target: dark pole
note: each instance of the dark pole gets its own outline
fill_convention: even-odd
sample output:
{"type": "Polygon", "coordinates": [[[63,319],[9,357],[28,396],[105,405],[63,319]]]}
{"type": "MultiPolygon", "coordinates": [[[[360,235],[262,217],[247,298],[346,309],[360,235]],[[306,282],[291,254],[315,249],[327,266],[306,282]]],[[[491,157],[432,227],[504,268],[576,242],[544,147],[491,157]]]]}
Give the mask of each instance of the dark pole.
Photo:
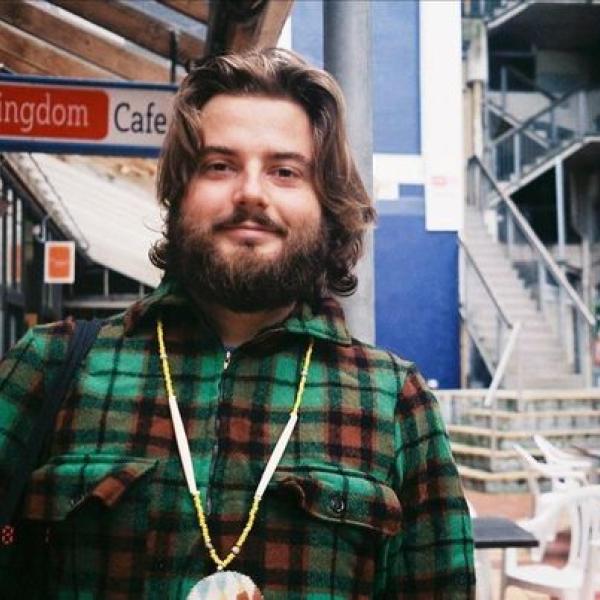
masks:
{"type": "MultiPolygon", "coordinates": [[[[373,186],[372,166],[373,162],[371,46],[371,10],[369,0],[324,0],[324,56],[325,68],[336,78],[344,93],[347,105],[347,123],[350,141],[356,163],[368,193],[372,194],[373,186]]],[[[358,291],[352,296],[342,301],[350,329],[354,336],[368,342],[374,342],[375,333],[373,237],[370,231],[365,241],[365,252],[356,269],[359,280],[358,291]]]]}

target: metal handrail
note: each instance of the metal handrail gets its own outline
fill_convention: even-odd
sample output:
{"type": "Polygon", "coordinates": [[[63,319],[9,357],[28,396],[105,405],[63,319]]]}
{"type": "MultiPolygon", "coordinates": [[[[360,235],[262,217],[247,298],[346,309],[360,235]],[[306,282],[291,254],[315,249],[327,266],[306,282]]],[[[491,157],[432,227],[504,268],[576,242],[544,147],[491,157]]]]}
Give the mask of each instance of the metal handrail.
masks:
{"type": "MultiPolygon", "coordinates": [[[[508,131],[514,132],[519,131],[523,122],[521,121],[511,113],[501,106],[489,98],[486,98],[485,102],[487,107],[498,110],[502,114],[504,119],[511,118],[519,124],[508,131]]],[[[549,146],[549,142],[540,135],[534,130],[530,130],[525,132],[530,138],[534,139],[537,143],[546,148],[549,146]]],[[[507,133],[505,132],[499,136],[491,139],[492,144],[496,141],[507,133]]]]}
{"type": "Polygon", "coordinates": [[[477,335],[477,333],[470,324],[468,316],[463,308],[459,307],[459,314],[466,328],[466,330],[474,343],[486,367],[491,374],[495,370],[494,362],[489,355],[487,349],[483,345],[477,335]]]}
{"type": "MultiPolygon", "coordinates": [[[[521,132],[520,128],[524,121],[521,121],[511,113],[501,106],[489,98],[486,98],[485,103],[488,110],[495,110],[499,112],[504,120],[513,119],[517,124],[507,131],[511,132],[521,132]]],[[[524,134],[528,136],[541,146],[547,149],[550,147],[550,142],[542,137],[537,131],[531,129],[527,131],[523,131],[524,134]]],[[[497,137],[489,139],[493,146],[497,140],[506,135],[506,131],[497,137]]]]}
{"type": "MultiPolygon", "coordinates": [[[[543,95],[547,98],[553,101],[560,97],[548,90],[547,90],[512,66],[510,65],[503,65],[501,68],[501,72],[504,71],[507,73],[512,73],[516,78],[529,85],[536,91],[537,91],[543,95]]],[[[501,90],[504,91],[509,91],[507,90],[501,90]]]]}
{"type": "Polygon", "coordinates": [[[523,131],[543,115],[555,109],[559,105],[570,99],[570,97],[575,95],[583,91],[591,91],[586,86],[582,86],[568,92],[559,97],[548,106],[542,109],[524,121],[516,128],[510,129],[492,141],[492,145],[496,145],[509,138],[523,131]]]}
{"type": "Polygon", "coordinates": [[[459,243],[466,255],[470,263],[473,267],[481,283],[488,294],[501,318],[505,324],[509,329],[513,329],[513,324],[508,317],[502,308],[496,296],[490,287],[474,259],[472,254],[468,248],[465,241],[459,233],[458,240],[459,238],[459,243]]]}
{"type": "Polygon", "coordinates": [[[500,198],[495,202],[503,202],[506,206],[529,243],[537,253],[545,265],[557,282],[564,290],[572,301],[574,305],[590,326],[595,326],[595,318],[576,292],[573,288],[560,268],[535,233],[527,221],[511,199],[501,188],[489,170],[478,157],[474,156],[471,160],[477,163],[488,180],[492,185],[500,198]]]}
{"type": "Polygon", "coordinates": [[[469,3],[470,9],[468,12],[465,8],[465,2],[462,3],[462,14],[463,18],[487,18],[494,13],[494,11],[500,8],[510,8],[513,6],[509,0],[500,0],[496,2],[493,0],[473,0],[469,3]]]}
{"type": "MultiPolygon", "coordinates": [[[[488,408],[492,403],[501,382],[504,377],[506,369],[515,347],[522,327],[521,322],[517,322],[512,328],[510,336],[507,342],[500,360],[493,376],[492,381],[484,397],[483,406],[488,408]]],[[[518,387],[521,388],[520,377],[518,377],[518,387]]],[[[519,369],[519,364],[517,364],[517,368],[519,369]]]]}

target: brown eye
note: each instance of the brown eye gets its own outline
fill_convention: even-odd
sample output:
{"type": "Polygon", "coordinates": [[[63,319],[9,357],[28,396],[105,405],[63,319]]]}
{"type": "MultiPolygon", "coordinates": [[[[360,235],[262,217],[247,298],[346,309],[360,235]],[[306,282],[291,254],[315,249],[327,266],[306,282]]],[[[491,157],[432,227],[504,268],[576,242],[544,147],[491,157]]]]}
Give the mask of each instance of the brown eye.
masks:
{"type": "Polygon", "coordinates": [[[215,160],[211,161],[207,161],[201,164],[199,169],[200,173],[218,175],[225,175],[233,171],[234,167],[229,163],[225,161],[219,160],[215,160]]]}
{"type": "Polygon", "coordinates": [[[295,170],[289,167],[277,167],[274,171],[275,175],[280,178],[285,179],[291,179],[299,177],[299,173],[295,170]]]}

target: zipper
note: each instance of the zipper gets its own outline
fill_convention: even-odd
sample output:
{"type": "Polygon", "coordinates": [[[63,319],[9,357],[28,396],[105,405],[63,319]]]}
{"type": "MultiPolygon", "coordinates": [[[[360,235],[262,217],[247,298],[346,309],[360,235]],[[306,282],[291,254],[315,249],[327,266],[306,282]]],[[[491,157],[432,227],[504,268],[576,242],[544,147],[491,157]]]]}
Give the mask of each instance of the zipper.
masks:
{"type": "Polygon", "coordinates": [[[229,366],[231,360],[231,356],[232,352],[230,350],[226,350],[225,356],[224,358],[222,374],[222,376],[229,366]]]}
{"type": "Polygon", "coordinates": [[[223,399],[223,378],[231,362],[232,354],[232,350],[226,350],[224,356],[221,374],[218,389],[218,393],[217,414],[215,419],[214,432],[214,441],[211,452],[211,463],[209,473],[209,477],[206,495],[206,503],[205,510],[207,517],[212,513],[212,483],[214,479],[219,449],[220,412],[223,399]]]}

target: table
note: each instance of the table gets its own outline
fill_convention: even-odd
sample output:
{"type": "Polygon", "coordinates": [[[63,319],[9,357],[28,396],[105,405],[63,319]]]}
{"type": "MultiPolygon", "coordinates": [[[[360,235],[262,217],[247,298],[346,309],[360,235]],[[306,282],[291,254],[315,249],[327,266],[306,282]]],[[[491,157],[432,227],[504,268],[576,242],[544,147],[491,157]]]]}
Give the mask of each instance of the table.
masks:
{"type": "Polygon", "coordinates": [[[491,583],[491,567],[486,550],[497,549],[502,549],[501,574],[505,569],[505,549],[510,547],[527,548],[538,546],[538,540],[529,532],[510,519],[502,517],[472,517],[472,524],[474,544],[477,551],[475,557],[478,585],[477,598],[481,600],[491,600],[494,596],[491,583]]]}
{"type": "Polygon", "coordinates": [[[502,517],[474,517],[472,520],[474,543],[476,549],[489,549],[498,548],[502,549],[510,547],[527,548],[535,547],[539,544],[535,536],[521,527],[516,523],[510,519],[502,517]]]}

